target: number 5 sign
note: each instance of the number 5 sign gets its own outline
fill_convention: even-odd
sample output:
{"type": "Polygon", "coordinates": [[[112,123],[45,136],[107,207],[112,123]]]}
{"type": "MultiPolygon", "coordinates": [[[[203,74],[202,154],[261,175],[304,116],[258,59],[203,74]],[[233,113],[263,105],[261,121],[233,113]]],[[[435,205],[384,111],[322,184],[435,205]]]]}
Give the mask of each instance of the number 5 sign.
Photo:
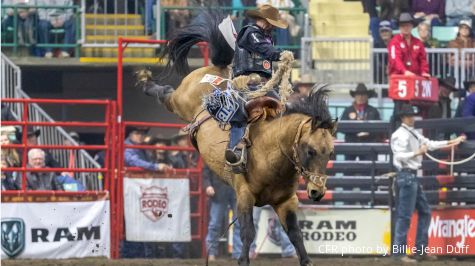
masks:
{"type": "Polygon", "coordinates": [[[426,79],[426,78],[415,76],[393,75],[390,78],[389,89],[388,93],[390,98],[396,100],[402,100],[414,102],[434,102],[438,101],[438,80],[435,78],[426,79]]]}

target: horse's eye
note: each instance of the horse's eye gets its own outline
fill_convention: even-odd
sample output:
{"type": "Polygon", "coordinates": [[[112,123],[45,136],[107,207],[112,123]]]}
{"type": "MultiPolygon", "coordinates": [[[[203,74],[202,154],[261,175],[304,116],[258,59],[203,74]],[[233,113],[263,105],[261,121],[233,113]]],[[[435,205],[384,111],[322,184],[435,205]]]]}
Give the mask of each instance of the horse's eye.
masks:
{"type": "Polygon", "coordinates": [[[317,152],[312,148],[308,148],[307,154],[309,157],[313,157],[317,155],[317,152]]]}
{"type": "Polygon", "coordinates": [[[329,156],[330,160],[334,160],[335,158],[335,153],[336,152],[332,151],[329,156]]]}

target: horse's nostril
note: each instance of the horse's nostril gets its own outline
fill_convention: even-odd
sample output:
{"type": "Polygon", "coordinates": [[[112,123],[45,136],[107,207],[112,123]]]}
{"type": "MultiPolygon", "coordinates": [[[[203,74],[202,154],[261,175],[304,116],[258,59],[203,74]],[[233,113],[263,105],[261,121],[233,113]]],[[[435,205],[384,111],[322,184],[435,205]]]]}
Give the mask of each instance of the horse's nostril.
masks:
{"type": "Polygon", "coordinates": [[[319,192],[315,190],[311,190],[310,193],[312,197],[315,197],[318,193],[319,192]]]}

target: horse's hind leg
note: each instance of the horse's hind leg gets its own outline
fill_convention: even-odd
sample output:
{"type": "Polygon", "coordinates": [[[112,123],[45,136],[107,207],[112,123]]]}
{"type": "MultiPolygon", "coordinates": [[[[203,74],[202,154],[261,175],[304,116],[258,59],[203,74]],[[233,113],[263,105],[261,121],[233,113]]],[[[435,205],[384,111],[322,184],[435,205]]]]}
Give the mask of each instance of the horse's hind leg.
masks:
{"type": "Polygon", "coordinates": [[[238,218],[240,226],[240,235],[242,242],[242,247],[241,254],[238,260],[238,263],[240,266],[249,265],[249,253],[250,247],[254,239],[255,235],[255,228],[253,222],[253,207],[255,203],[255,199],[250,191],[246,182],[243,175],[238,174],[234,176],[234,180],[236,192],[237,202],[238,218]]]}
{"type": "Polygon", "coordinates": [[[313,265],[310,260],[307,253],[304,245],[301,231],[298,224],[296,212],[298,208],[298,199],[295,194],[293,197],[282,203],[274,207],[275,210],[279,217],[280,221],[290,240],[294,246],[297,252],[301,266],[308,266],[313,265]]]}

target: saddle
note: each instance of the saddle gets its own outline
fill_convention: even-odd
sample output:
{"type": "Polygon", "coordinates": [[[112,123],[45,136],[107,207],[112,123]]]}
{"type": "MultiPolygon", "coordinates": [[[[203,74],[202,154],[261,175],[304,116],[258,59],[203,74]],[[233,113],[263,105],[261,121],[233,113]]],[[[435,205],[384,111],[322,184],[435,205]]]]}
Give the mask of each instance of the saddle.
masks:
{"type": "Polygon", "coordinates": [[[252,99],[246,103],[245,108],[248,115],[248,123],[252,123],[256,122],[260,120],[270,120],[274,119],[277,115],[281,113],[283,109],[283,107],[279,100],[268,96],[263,96],[252,99]]]}

